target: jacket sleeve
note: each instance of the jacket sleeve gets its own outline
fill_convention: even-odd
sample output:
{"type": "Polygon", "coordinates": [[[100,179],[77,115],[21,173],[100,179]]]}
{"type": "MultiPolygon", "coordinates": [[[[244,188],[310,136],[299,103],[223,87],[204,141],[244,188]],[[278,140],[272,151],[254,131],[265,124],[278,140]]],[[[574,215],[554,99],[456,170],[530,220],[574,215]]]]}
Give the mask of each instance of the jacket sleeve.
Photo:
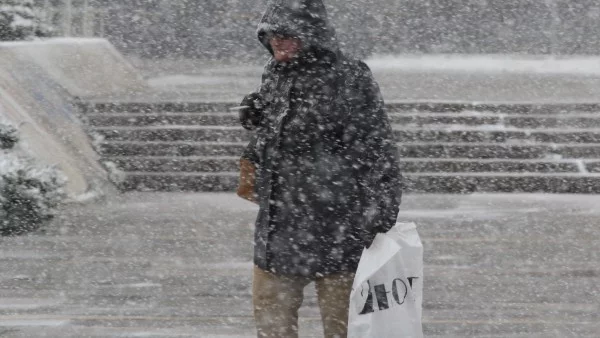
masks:
{"type": "Polygon", "coordinates": [[[251,139],[249,143],[244,150],[242,154],[241,159],[243,159],[247,160],[251,162],[255,165],[259,165],[259,158],[256,152],[256,147],[257,137],[256,133],[252,133],[251,139]]]}
{"type": "Polygon", "coordinates": [[[369,245],[377,233],[386,232],[395,225],[402,195],[402,178],[399,167],[398,152],[379,87],[367,65],[359,61],[355,85],[356,97],[351,99],[350,113],[344,127],[344,142],[347,146],[348,157],[354,164],[355,172],[358,181],[364,219],[361,237],[369,245]]]}
{"type": "MultiPolygon", "coordinates": [[[[259,158],[256,152],[257,136],[257,132],[255,129],[252,133],[251,139],[249,143],[244,150],[242,154],[241,159],[245,159],[250,161],[255,165],[259,165],[259,158]]],[[[252,95],[256,95],[262,99],[264,95],[266,81],[268,81],[269,75],[271,73],[275,63],[272,59],[267,62],[264,68],[261,80],[261,84],[256,91],[245,97],[245,99],[252,95]]],[[[262,103],[264,108],[268,103],[263,100],[262,103]]]]}

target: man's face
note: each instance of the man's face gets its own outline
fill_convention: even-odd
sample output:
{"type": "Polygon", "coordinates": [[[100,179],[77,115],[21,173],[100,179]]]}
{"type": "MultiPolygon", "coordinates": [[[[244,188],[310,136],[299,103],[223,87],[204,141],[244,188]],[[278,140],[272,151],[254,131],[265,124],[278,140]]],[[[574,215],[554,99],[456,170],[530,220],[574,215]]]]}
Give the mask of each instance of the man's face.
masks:
{"type": "Polygon", "coordinates": [[[276,61],[281,62],[288,62],[290,61],[299,54],[302,47],[301,42],[298,38],[288,37],[274,36],[269,40],[271,47],[273,50],[276,61]]]}

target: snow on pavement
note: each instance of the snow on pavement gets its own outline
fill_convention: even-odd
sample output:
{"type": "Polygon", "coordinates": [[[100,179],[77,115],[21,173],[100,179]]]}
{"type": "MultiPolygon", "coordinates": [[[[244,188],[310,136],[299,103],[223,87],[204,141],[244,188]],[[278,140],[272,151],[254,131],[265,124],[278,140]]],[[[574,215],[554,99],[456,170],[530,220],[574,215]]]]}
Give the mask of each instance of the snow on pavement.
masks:
{"type": "MultiPolygon", "coordinates": [[[[257,207],[230,194],[133,193],[123,195],[104,203],[85,206],[72,205],[45,231],[21,237],[0,238],[0,336],[11,337],[249,337],[254,335],[251,301],[252,226],[257,207]]],[[[562,337],[567,336],[594,337],[600,329],[598,246],[600,242],[600,196],[524,194],[476,194],[472,195],[406,195],[400,216],[401,220],[417,222],[425,248],[425,284],[424,317],[426,335],[430,337],[562,337]]],[[[314,289],[307,288],[307,296],[301,312],[301,336],[322,337],[314,289]]]]}
{"type": "MultiPolygon", "coordinates": [[[[386,102],[425,101],[431,102],[566,103],[598,102],[600,97],[600,58],[582,56],[558,57],[501,55],[399,55],[395,56],[376,56],[366,61],[371,68],[382,89],[386,102]]],[[[259,85],[262,65],[213,65],[209,66],[202,64],[191,66],[192,60],[185,62],[164,60],[168,65],[150,67],[144,70],[149,76],[149,83],[165,97],[172,97],[216,101],[239,102],[243,96],[252,91],[259,85]],[[156,74],[154,68],[169,69],[169,73],[156,74]],[[178,67],[177,62],[183,65],[178,67]]]]}

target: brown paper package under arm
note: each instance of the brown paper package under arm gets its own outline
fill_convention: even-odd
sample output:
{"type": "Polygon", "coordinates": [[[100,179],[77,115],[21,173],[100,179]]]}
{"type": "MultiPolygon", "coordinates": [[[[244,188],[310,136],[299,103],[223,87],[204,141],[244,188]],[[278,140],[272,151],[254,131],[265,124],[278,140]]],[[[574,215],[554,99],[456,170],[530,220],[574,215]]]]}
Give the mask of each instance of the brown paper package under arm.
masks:
{"type": "Polygon", "coordinates": [[[240,179],[239,186],[237,192],[238,196],[252,202],[256,203],[257,201],[255,190],[255,180],[256,168],[254,164],[250,161],[246,159],[240,159],[240,179]]]}

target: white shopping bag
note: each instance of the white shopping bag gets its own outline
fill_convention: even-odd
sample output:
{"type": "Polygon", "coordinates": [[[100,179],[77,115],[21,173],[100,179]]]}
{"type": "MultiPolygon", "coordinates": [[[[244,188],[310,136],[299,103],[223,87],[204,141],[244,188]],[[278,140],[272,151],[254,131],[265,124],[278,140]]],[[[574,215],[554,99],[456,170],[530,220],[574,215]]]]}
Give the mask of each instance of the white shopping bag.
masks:
{"type": "Polygon", "coordinates": [[[416,338],[423,337],[422,326],[423,272],[423,248],[415,223],[399,223],[386,234],[378,234],[371,247],[363,252],[356,274],[350,299],[348,338],[374,338],[411,337],[416,338]]]}

